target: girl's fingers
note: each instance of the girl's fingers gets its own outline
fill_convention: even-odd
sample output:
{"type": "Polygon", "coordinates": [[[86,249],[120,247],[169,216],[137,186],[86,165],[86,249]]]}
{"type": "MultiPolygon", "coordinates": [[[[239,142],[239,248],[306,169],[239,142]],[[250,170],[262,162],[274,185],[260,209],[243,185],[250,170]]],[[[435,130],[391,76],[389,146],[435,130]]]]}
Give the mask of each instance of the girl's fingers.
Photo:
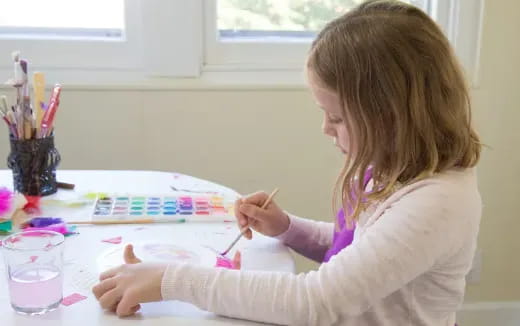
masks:
{"type": "Polygon", "coordinates": [[[92,291],[96,298],[97,299],[98,299],[103,296],[106,292],[115,288],[117,283],[117,282],[116,278],[110,278],[103,281],[102,281],[92,288],[92,291]]]}
{"type": "Polygon", "coordinates": [[[245,237],[250,240],[252,239],[252,233],[251,229],[249,229],[244,233],[244,237],[245,237]]]}
{"type": "Polygon", "coordinates": [[[111,278],[116,275],[120,271],[121,267],[120,266],[108,270],[100,274],[99,280],[102,281],[106,279],[111,278]]]}
{"type": "Polygon", "coordinates": [[[126,291],[124,295],[118,304],[116,312],[118,316],[122,317],[131,315],[135,312],[134,310],[138,302],[137,298],[133,291],[126,291]]]}
{"type": "Polygon", "coordinates": [[[109,310],[116,306],[121,299],[121,295],[119,290],[117,288],[113,288],[115,289],[110,290],[104,294],[99,298],[99,302],[102,308],[109,310]]]}
{"type": "Polygon", "coordinates": [[[234,208],[235,214],[239,227],[242,227],[247,225],[248,221],[247,216],[245,216],[240,210],[240,206],[243,204],[242,199],[239,199],[235,201],[235,205],[234,208]]]}
{"type": "Polygon", "coordinates": [[[268,194],[262,191],[252,194],[247,196],[243,198],[243,203],[251,204],[254,205],[258,206],[262,206],[269,196],[268,194]]]}
{"type": "Polygon", "coordinates": [[[241,269],[241,252],[237,250],[233,258],[233,265],[235,269],[241,269]]]}
{"type": "Polygon", "coordinates": [[[140,310],[141,306],[138,304],[130,309],[130,310],[126,312],[120,311],[122,312],[118,313],[117,312],[118,307],[116,307],[113,311],[117,313],[119,317],[128,317],[135,314],[136,312],[140,310]]]}
{"type": "Polygon", "coordinates": [[[245,215],[256,220],[261,221],[265,220],[268,216],[265,209],[262,209],[262,208],[255,205],[249,204],[242,204],[240,207],[240,212],[245,215]]]}
{"type": "Polygon", "coordinates": [[[124,252],[124,260],[126,264],[135,264],[143,262],[139,259],[139,257],[138,259],[134,253],[133,248],[134,247],[130,244],[126,246],[124,252]]]}

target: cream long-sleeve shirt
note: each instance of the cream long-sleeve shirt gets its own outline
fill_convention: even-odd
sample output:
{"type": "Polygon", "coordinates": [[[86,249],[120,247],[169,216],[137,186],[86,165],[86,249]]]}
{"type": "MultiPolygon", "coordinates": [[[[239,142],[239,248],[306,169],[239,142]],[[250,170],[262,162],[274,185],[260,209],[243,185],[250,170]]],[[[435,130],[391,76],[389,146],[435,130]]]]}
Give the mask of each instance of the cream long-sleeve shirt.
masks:
{"type": "MultiPolygon", "coordinates": [[[[481,214],[481,202],[474,169],[459,169],[446,172],[401,188],[388,198],[360,216],[352,244],[341,251],[316,271],[299,274],[218,269],[185,264],[169,265],[162,280],[162,295],[164,300],[180,300],[192,303],[203,309],[227,316],[271,323],[296,325],[415,326],[454,326],[456,312],[463,300],[466,275],[470,268],[475,249],[481,214]]],[[[279,237],[286,245],[311,258],[322,257],[332,242],[333,224],[307,220],[291,216],[289,229],[279,237]]]]}

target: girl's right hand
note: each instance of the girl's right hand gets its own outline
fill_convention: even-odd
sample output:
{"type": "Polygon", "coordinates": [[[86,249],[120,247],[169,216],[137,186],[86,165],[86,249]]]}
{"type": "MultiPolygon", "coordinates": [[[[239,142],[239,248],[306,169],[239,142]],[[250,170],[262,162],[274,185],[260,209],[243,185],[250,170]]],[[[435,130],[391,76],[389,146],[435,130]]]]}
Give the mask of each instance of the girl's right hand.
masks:
{"type": "MultiPolygon", "coordinates": [[[[277,236],[283,233],[288,229],[290,222],[289,218],[286,213],[282,211],[274,201],[270,202],[265,209],[261,208],[270,195],[264,192],[258,192],[238,199],[235,203],[235,213],[239,227],[242,231],[246,227],[251,228],[258,232],[271,237],[277,236]]],[[[249,228],[244,235],[248,239],[252,239],[252,232],[249,228]]]]}

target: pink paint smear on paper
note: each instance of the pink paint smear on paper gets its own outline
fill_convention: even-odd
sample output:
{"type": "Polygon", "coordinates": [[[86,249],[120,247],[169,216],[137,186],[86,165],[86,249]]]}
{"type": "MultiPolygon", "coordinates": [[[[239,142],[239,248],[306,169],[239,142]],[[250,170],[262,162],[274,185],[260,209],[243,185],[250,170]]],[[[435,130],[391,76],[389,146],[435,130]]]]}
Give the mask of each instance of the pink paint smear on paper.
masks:
{"type": "Polygon", "coordinates": [[[102,242],[110,243],[113,244],[120,244],[122,241],[122,236],[117,236],[119,237],[110,238],[102,240],[102,242]]]}
{"type": "Polygon", "coordinates": [[[87,297],[77,293],[74,293],[62,299],[61,305],[62,304],[65,306],[69,306],[74,304],[78,302],[86,299],[87,297]]]}

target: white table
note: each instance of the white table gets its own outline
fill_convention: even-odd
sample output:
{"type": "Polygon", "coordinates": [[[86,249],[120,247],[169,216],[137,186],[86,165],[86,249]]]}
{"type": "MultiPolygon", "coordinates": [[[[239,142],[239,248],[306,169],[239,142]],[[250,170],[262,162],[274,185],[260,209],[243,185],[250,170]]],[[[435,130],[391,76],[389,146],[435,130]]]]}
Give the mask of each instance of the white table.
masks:
{"type": "MultiPolygon", "coordinates": [[[[230,223],[211,223],[190,222],[182,224],[124,225],[110,226],[85,226],[77,228],[80,234],[67,238],[65,245],[65,271],[64,296],[74,293],[79,293],[89,297],[85,300],[67,307],[62,305],[56,310],[41,316],[30,317],[17,314],[10,307],[4,267],[0,264],[0,325],[53,325],[71,325],[75,326],[90,325],[132,326],[139,325],[254,325],[257,323],[225,318],[201,310],[190,304],[179,302],[164,302],[144,304],[139,314],[130,318],[122,319],[101,309],[92,294],[90,288],[96,281],[100,266],[98,260],[101,254],[117,245],[101,242],[102,239],[118,236],[123,236],[123,243],[151,240],[186,245],[186,241],[210,245],[217,248],[224,248],[238,234],[235,225],[230,223]]],[[[233,190],[210,182],[184,175],[162,172],[136,171],[58,171],[58,180],[75,184],[75,191],[61,190],[51,197],[62,199],[78,197],[82,193],[91,191],[113,193],[148,194],[173,194],[170,185],[183,189],[218,191],[230,195],[236,194],[233,190]]],[[[294,272],[294,262],[287,248],[276,240],[256,234],[253,241],[241,240],[236,247],[242,251],[242,268],[249,270],[270,270],[294,272]]],[[[88,218],[84,210],[67,208],[62,211],[65,218],[88,218]]],[[[12,178],[10,170],[0,170],[0,186],[12,186],[12,178]]],[[[60,213],[53,211],[53,217],[60,213]]]]}

